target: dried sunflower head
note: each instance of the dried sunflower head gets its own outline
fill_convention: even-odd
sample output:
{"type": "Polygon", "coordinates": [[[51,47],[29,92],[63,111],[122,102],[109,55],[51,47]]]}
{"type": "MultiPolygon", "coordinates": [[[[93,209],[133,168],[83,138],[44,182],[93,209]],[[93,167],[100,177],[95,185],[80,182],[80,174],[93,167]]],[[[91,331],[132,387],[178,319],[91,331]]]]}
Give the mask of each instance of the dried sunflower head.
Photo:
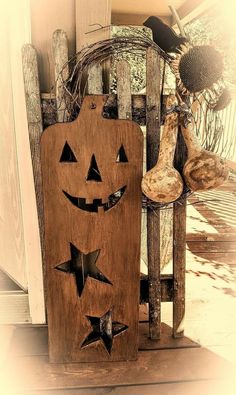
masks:
{"type": "Polygon", "coordinates": [[[175,59],[171,62],[171,66],[174,73],[176,75],[178,88],[180,89],[181,93],[186,94],[198,92],[210,87],[222,77],[223,69],[223,62],[220,53],[211,46],[207,45],[197,46],[192,47],[188,44],[184,45],[181,45],[180,50],[175,59]]]}

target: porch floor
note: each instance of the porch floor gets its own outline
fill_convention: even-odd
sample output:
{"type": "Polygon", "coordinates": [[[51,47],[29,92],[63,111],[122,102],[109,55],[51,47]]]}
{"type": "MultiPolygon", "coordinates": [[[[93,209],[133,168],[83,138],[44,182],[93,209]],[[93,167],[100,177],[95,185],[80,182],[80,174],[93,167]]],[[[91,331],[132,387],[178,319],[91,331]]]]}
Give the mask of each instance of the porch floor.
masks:
{"type": "MultiPolygon", "coordinates": [[[[89,364],[48,364],[47,328],[38,326],[5,326],[0,337],[2,341],[0,361],[3,365],[0,371],[0,382],[1,394],[71,394],[96,395],[105,394],[124,395],[128,394],[167,395],[227,395],[236,393],[236,380],[235,376],[236,366],[236,280],[236,178],[231,176],[230,181],[216,191],[195,194],[189,198],[187,229],[186,306],[185,327],[185,338],[175,340],[170,337],[172,303],[162,303],[163,340],[155,343],[151,351],[148,346],[144,334],[147,329],[147,323],[140,324],[140,349],[137,361],[128,362],[89,364]]],[[[141,317],[143,321],[147,315],[147,311],[142,306],[141,317]]]]}

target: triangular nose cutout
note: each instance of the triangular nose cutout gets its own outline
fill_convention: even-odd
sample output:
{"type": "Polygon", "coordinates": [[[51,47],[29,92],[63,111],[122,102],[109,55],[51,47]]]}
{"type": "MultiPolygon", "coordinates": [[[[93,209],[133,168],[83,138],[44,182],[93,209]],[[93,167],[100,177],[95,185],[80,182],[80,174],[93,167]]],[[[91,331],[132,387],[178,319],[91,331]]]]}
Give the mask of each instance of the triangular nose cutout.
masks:
{"type": "Polygon", "coordinates": [[[128,159],[123,145],[122,144],[118,152],[116,162],[128,162],[128,159]]]}
{"type": "Polygon", "coordinates": [[[90,166],[88,172],[87,181],[92,181],[101,182],[102,180],[97,164],[96,159],[94,154],[93,153],[91,160],[90,166]]]}

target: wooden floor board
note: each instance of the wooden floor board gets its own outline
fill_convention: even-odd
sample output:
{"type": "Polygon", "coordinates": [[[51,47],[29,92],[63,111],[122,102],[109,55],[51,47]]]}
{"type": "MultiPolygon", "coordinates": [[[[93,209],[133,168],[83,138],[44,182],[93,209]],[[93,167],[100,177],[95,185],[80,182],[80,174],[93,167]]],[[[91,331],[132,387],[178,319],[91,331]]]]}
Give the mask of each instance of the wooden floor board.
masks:
{"type": "Polygon", "coordinates": [[[215,233],[207,233],[203,231],[199,231],[198,233],[188,233],[186,237],[186,240],[187,242],[192,241],[207,241],[212,242],[210,241],[227,242],[229,241],[236,242],[236,230],[235,233],[227,233],[223,234],[215,233]]]}
{"type": "Polygon", "coordinates": [[[210,253],[212,252],[217,253],[217,252],[221,253],[223,252],[234,253],[236,258],[236,242],[232,241],[225,241],[227,242],[221,241],[188,241],[187,244],[187,248],[192,252],[202,252],[200,251],[206,252],[206,251],[210,253]]]}
{"type": "MultiPolygon", "coordinates": [[[[23,389],[32,390],[78,388],[109,387],[135,385],[155,384],[215,379],[225,379],[233,375],[232,365],[205,348],[188,348],[186,349],[180,349],[151,351],[145,351],[139,352],[139,356],[137,361],[123,362],[90,363],[70,364],[49,364],[47,356],[40,356],[19,357],[10,362],[10,372],[14,371],[14,384],[23,389]]],[[[7,369],[7,363],[4,368],[7,369]]]]}
{"type": "MultiPolygon", "coordinates": [[[[191,256],[188,256],[188,262],[197,262],[201,263],[208,262],[213,264],[217,263],[228,266],[229,264],[232,268],[236,266],[236,260],[235,253],[225,252],[212,252],[208,251],[204,252],[205,251],[200,251],[196,252],[189,251],[190,252],[191,252],[191,256]]],[[[188,249],[187,252],[188,253],[188,249]]]]}
{"type": "Polygon", "coordinates": [[[221,380],[210,380],[194,381],[196,380],[188,382],[176,382],[170,383],[141,385],[139,386],[135,385],[129,386],[121,386],[111,387],[74,389],[66,390],[65,389],[48,391],[34,391],[30,390],[30,394],[26,390],[25,395],[35,394],[36,395],[108,395],[106,394],[118,395],[187,395],[235,395],[235,387],[233,381],[221,380]]]}

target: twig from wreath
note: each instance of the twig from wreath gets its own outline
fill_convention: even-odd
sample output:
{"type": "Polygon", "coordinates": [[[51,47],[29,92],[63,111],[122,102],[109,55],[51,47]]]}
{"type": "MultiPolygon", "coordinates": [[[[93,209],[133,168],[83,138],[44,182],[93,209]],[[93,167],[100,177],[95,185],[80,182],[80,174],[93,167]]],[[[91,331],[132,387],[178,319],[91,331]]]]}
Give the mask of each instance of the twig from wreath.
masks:
{"type": "Polygon", "coordinates": [[[64,87],[64,95],[63,99],[66,103],[66,110],[69,114],[69,121],[72,121],[78,114],[86,90],[88,70],[95,64],[101,64],[112,56],[122,53],[135,53],[135,55],[144,58],[146,54],[146,50],[150,47],[153,48],[168,64],[172,60],[172,56],[167,54],[155,43],[141,31],[137,33],[137,29],[130,27],[135,33],[133,36],[115,37],[104,40],[91,44],[84,48],[69,59],[69,61],[64,65],[57,78],[62,86],[64,87]],[[70,72],[69,77],[64,80],[64,69],[69,66],[70,72]]]}

